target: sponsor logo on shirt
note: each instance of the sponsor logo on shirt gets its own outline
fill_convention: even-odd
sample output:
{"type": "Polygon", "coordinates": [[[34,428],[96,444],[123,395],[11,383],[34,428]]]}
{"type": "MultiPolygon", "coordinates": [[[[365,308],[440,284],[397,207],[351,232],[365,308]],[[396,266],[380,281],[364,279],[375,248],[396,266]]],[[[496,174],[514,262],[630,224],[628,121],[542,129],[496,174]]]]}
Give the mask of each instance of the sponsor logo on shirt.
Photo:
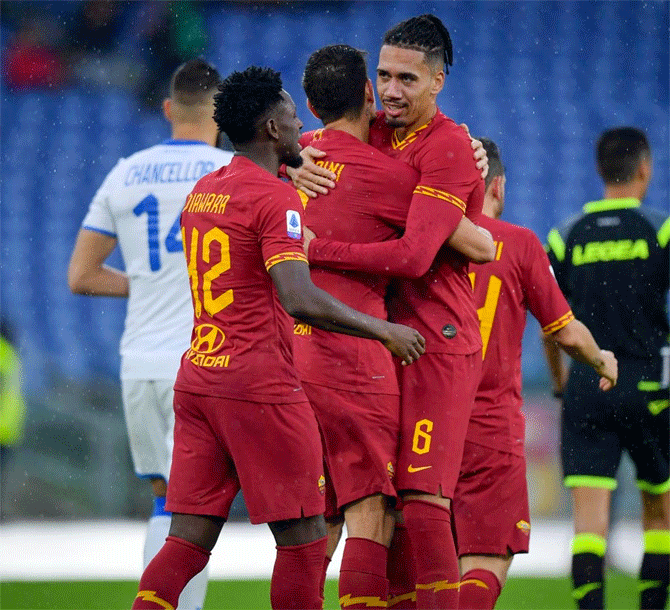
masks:
{"type": "Polygon", "coordinates": [[[302,234],[301,229],[301,221],[299,213],[295,211],[291,210],[287,210],[286,212],[287,232],[288,236],[295,239],[300,239],[302,234]]]}
{"type": "Polygon", "coordinates": [[[195,327],[193,333],[194,336],[191,343],[191,348],[195,353],[208,354],[217,351],[221,348],[225,340],[225,335],[221,329],[211,324],[202,324],[195,327]]]}
{"type": "Polygon", "coordinates": [[[647,241],[643,239],[634,240],[626,239],[626,240],[595,242],[590,242],[584,245],[576,245],[573,250],[572,257],[572,264],[575,266],[586,264],[599,262],[620,261],[649,258],[649,247],[647,241]]]}

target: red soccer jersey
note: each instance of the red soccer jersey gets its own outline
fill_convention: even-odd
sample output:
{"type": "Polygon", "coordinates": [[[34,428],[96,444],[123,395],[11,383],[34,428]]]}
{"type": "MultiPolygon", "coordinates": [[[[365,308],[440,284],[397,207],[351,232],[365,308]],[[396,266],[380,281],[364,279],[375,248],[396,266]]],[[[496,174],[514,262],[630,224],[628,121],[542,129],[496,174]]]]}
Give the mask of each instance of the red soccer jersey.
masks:
{"type": "Polygon", "coordinates": [[[306,397],[300,385],[292,356],[293,320],[282,308],[268,270],[275,264],[289,260],[306,262],[302,247],[301,217],[303,206],[295,190],[245,157],[235,156],[230,164],[202,178],[187,199],[181,218],[183,242],[188,265],[194,310],[194,326],[190,348],[183,356],[174,389],[200,394],[252,401],[277,403],[305,401],[306,397]]]}
{"type": "Polygon", "coordinates": [[[474,222],[478,221],[483,203],[484,183],[475,164],[469,138],[463,129],[439,111],[431,121],[400,141],[380,113],[371,128],[370,144],[391,157],[407,163],[419,172],[419,181],[414,191],[404,234],[401,239],[374,244],[348,244],[315,239],[310,245],[310,263],[335,265],[341,269],[365,269],[371,272],[418,279],[399,283],[394,297],[388,304],[392,321],[413,326],[426,337],[426,351],[436,353],[471,354],[481,348],[481,341],[471,286],[467,275],[468,260],[444,244],[465,214],[474,222]]]}
{"type": "Polygon", "coordinates": [[[473,284],[483,343],[483,372],[469,426],[467,440],[491,448],[523,455],[524,433],[524,418],[521,410],[522,402],[521,390],[522,386],[521,368],[522,340],[528,309],[541,324],[544,333],[549,334],[558,331],[575,318],[553,275],[548,258],[538,238],[528,229],[482,215],[478,224],[490,231],[497,247],[495,260],[489,263],[473,266],[470,275],[473,284]]]}
{"type": "MultiPolygon", "coordinates": [[[[303,146],[311,144],[328,154],[316,162],[335,173],[337,186],[326,195],[311,199],[302,198],[306,205],[304,223],[318,235],[341,241],[375,242],[398,238],[398,227],[404,226],[411,198],[418,179],[418,173],[405,163],[390,158],[345,131],[322,129],[305,135],[300,139],[303,146]]],[[[390,352],[379,342],[324,331],[301,324],[296,324],[294,345],[295,361],[302,380],[343,390],[373,393],[398,394],[397,380],[390,352]]],[[[369,273],[336,271],[322,267],[311,267],[311,277],[315,284],[353,308],[373,316],[386,319],[387,312],[384,300],[389,282],[387,277],[369,273]]]]}

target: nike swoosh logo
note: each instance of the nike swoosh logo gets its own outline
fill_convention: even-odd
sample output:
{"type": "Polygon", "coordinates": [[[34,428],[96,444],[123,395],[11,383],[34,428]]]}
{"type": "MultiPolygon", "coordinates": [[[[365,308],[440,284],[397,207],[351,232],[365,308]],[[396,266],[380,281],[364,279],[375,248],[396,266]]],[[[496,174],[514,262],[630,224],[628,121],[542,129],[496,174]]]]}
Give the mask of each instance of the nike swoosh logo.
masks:
{"type": "Polygon", "coordinates": [[[408,466],[408,471],[409,473],[413,473],[424,470],[432,468],[432,466],[414,467],[411,465],[408,466]]]}

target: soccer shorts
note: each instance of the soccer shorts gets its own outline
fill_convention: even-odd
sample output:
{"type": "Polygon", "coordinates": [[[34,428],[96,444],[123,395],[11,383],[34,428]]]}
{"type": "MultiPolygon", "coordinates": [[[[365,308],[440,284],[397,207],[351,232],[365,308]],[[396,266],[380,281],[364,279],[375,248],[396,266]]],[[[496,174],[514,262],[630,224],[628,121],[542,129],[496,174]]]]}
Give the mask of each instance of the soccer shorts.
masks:
{"type": "Polygon", "coordinates": [[[668,403],[670,396],[668,388],[660,388],[661,364],[660,360],[619,360],[619,381],[612,390],[605,392],[599,391],[597,374],[588,366],[573,362],[564,393],[561,452],[566,487],[593,487],[614,490],[616,486],[616,474],[623,450],[627,451],[636,467],[637,483],[641,490],[659,494],[670,490],[669,448],[670,426],[668,403]]]}
{"type": "Polygon", "coordinates": [[[326,496],[326,517],[334,517],[345,504],[379,493],[396,498],[396,493],[393,484],[398,443],[399,425],[399,397],[395,395],[373,394],[344,391],[306,382],[301,383],[314,410],[323,439],[324,457],[334,492],[326,496]]]}
{"type": "Polygon", "coordinates": [[[173,395],[174,380],[151,380],[121,379],[123,405],[130,449],[136,475],[142,478],[168,478],[172,453],[174,424],[173,395]]]}
{"type": "Polygon", "coordinates": [[[466,441],[464,449],[461,470],[452,502],[452,513],[454,521],[458,556],[470,554],[503,555],[529,552],[530,524],[525,457],[489,448],[466,441]]]}
{"type": "Polygon", "coordinates": [[[458,478],[465,438],[477,388],[480,380],[482,363],[481,350],[471,355],[437,354],[433,353],[425,354],[413,364],[400,368],[401,408],[401,426],[396,488],[402,491],[414,490],[448,498],[452,497],[458,478]]]}
{"type": "Polygon", "coordinates": [[[175,390],[175,443],[166,504],[167,510],[173,512],[216,516],[227,519],[232,502],[241,487],[252,524],[265,523],[324,514],[325,483],[320,435],[314,414],[308,402],[279,404],[259,403],[198,395],[175,390]]]}

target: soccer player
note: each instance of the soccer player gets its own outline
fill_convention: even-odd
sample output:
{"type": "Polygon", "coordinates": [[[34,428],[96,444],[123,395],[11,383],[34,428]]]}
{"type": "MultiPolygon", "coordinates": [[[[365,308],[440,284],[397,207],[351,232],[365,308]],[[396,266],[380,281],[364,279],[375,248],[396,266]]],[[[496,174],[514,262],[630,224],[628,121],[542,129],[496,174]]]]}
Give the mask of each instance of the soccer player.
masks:
{"type": "Polygon", "coordinates": [[[641,609],[666,607],[670,565],[669,382],[670,360],[667,301],[670,278],[670,219],[667,214],[642,205],[652,173],[651,149],[644,132],[632,127],[618,127],[605,131],[596,142],[597,169],[604,183],[604,199],[587,203],[579,216],[550,231],[547,239],[550,259],[558,282],[577,316],[587,324],[598,343],[615,352],[622,370],[617,387],[606,395],[599,394],[597,380],[589,368],[572,362],[567,383],[556,349],[549,343],[549,359],[555,390],[563,395],[562,456],[564,483],[572,492],[575,532],[572,547],[573,596],[580,608],[604,608],[603,571],[611,494],[617,485],[615,475],[624,449],[634,461],[642,500],[642,525],[644,532],[644,556],[640,571],[641,609]]]}
{"type": "Polygon", "coordinates": [[[277,556],[271,586],[272,608],[315,608],[321,605],[319,586],[326,548],[323,495],[325,490],[320,436],[315,416],[301,387],[292,359],[293,316],[308,325],[381,341],[408,365],[422,354],[424,341],[417,331],[354,311],[312,284],[302,244],[302,203],[294,188],[276,178],[280,164],[300,165],[299,131],[302,126],[291,98],[282,88],[280,74],[272,70],[254,67],[232,73],[221,85],[215,100],[215,120],[237,151],[229,165],[201,179],[186,200],[181,222],[191,284],[194,318],[191,347],[184,353],[175,386],[175,443],[166,507],[173,511],[171,529],[165,544],[143,573],[134,609],[164,608],[175,605],[182,587],[206,565],[238,489],[242,488],[252,523],[268,523],[277,543],[277,556]]]}
{"type": "MultiPolygon", "coordinates": [[[[188,278],[181,241],[179,218],[186,197],[200,177],[228,163],[233,154],[215,148],[217,127],[213,119],[214,105],[213,99],[220,77],[215,67],[197,58],[180,66],[172,76],[169,97],[163,103],[164,114],[171,126],[171,139],[118,161],[93,198],[74,247],[68,271],[69,287],[77,294],[129,297],[125,328],[120,347],[122,396],[131,454],[137,475],[150,481],[154,496],[154,511],[149,521],[144,550],[144,566],[160,549],[168,533],[171,515],[165,510],[165,498],[172,451],[174,422],[173,387],[181,355],[187,347],[192,323],[188,278]],[[119,243],[126,273],[109,267],[104,262],[119,243]]],[[[204,571],[183,593],[180,607],[193,610],[203,607],[208,574],[204,571]]]]}
{"type": "Polygon", "coordinates": [[[492,141],[481,138],[487,153],[489,165],[483,211],[479,223],[491,233],[496,243],[495,261],[477,266],[471,274],[483,342],[483,370],[468,427],[460,473],[453,500],[453,510],[457,547],[462,574],[459,592],[459,609],[492,610],[502,587],[514,554],[528,551],[530,524],[524,453],[524,422],[521,392],[521,350],[527,310],[533,314],[546,332],[569,354],[593,368],[601,378],[601,389],[608,390],[616,383],[617,365],[613,353],[599,349],[587,327],[575,318],[552,273],[547,256],[538,238],[530,230],[499,220],[505,201],[505,173],[498,149],[492,141]]]}
{"type": "Polygon", "coordinates": [[[458,602],[459,570],[451,527],[450,501],[457,481],[467,426],[481,370],[481,336],[468,273],[468,259],[445,244],[464,216],[476,223],[483,203],[484,183],[474,162],[468,134],[437,109],[436,98],[444,85],[445,71],[452,62],[452,43],[448,32],[437,16],[424,15],[403,21],[386,32],[377,67],[377,89],[383,109],[371,127],[369,143],[394,158],[404,161],[419,171],[419,181],[413,194],[403,238],[379,243],[352,244],[315,238],[308,246],[310,264],[329,266],[348,271],[359,270],[414,279],[400,283],[389,306],[391,320],[415,324],[426,338],[426,355],[414,368],[400,370],[401,426],[396,486],[403,496],[403,516],[413,548],[422,550],[416,553],[416,608],[455,608],[458,602]]]}
{"type": "MultiPolygon", "coordinates": [[[[314,409],[323,435],[325,458],[335,493],[326,513],[332,524],[327,557],[332,557],[341,528],[334,525],[343,510],[348,532],[340,573],[340,603],[347,608],[361,608],[387,601],[386,556],[393,529],[393,518],[388,510],[388,498],[396,496],[393,485],[399,430],[399,393],[395,369],[390,353],[377,343],[318,330],[298,324],[294,341],[296,362],[303,386],[314,409]]],[[[419,173],[406,163],[391,158],[367,144],[371,120],[375,115],[375,100],[363,53],[347,45],[334,45],[322,48],[311,55],[304,71],[303,84],[311,111],[323,122],[325,128],[302,136],[301,143],[316,145],[326,156],[319,162],[333,170],[339,187],[315,199],[305,198],[305,224],[320,234],[326,234],[335,239],[354,239],[360,242],[378,241],[397,238],[406,221],[409,206],[419,173]]],[[[384,300],[390,279],[376,274],[339,272],[321,267],[312,269],[311,274],[314,283],[356,309],[384,318],[388,315],[384,300]]],[[[461,233],[471,230],[486,246],[488,240],[474,229],[461,227],[461,233]]]]}

